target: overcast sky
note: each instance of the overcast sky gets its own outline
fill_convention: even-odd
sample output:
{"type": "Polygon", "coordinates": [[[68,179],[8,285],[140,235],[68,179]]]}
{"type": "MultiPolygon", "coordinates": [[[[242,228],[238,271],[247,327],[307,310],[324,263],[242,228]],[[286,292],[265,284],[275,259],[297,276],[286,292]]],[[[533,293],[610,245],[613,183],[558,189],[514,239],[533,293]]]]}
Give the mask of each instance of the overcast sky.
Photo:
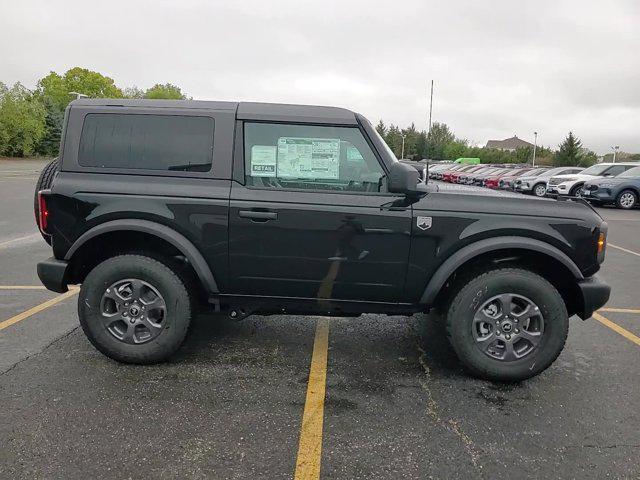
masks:
{"type": "Polygon", "coordinates": [[[188,0],[159,1],[113,0],[107,2],[32,0],[0,0],[0,81],[10,84],[19,81],[30,88],[51,70],[61,73],[74,66],[86,67],[112,77],[120,88],[135,85],[144,89],[156,83],[174,83],[195,99],[268,101],[342,106],[361,112],[374,123],[380,119],[404,126],[414,122],[419,129],[426,129],[428,118],[428,91],[431,78],[435,83],[433,119],[448,124],[458,136],[478,144],[515,135],[533,142],[533,131],[539,131],[539,143],[555,147],[571,129],[586,146],[602,154],[619,144],[623,151],[640,152],[640,0],[524,1],[357,1],[341,0],[242,1],[188,0]]]}

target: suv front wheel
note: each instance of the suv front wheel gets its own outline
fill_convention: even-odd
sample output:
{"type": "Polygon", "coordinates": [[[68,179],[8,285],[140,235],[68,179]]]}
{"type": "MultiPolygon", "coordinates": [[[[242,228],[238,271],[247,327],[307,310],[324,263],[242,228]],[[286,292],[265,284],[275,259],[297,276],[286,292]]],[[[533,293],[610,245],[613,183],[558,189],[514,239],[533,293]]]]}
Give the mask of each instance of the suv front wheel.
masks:
{"type": "Polygon", "coordinates": [[[142,364],[156,363],[165,360],[179,348],[185,339],[192,315],[191,300],[183,280],[164,263],[150,257],[139,255],[120,255],[106,260],[95,267],[87,276],[81,287],[78,303],[80,324],[91,343],[104,354],[120,362],[142,364]]]}
{"type": "Polygon", "coordinates": [[[468,370],[483,378],[501,381],[519,381],[535,376],[551,365],[562,351],[568,332],[568,314],[563,300],[558,291],[544,278],[530,271],[516,268],[504,268],[490,271],[477,276],[461,286],[454,295],[447,314],[447,332],[451,343],[459,359],[468,370]]]}

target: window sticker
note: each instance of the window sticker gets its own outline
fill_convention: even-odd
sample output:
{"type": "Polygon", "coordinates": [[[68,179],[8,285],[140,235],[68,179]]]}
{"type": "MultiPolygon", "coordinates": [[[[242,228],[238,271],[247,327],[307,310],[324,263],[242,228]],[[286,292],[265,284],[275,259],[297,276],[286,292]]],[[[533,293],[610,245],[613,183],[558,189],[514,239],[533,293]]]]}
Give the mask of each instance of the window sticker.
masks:
{"type": "Polygon", "coordinates": [[[258,177],[276,177],[276,158],[277,146],[253,145],[251,149],[251,176],[258,177]]]}
{"type": "Polygon", "coordinates": [[[282,137],[278,139],[277,152],[277,174],[279,178],[318,179],[339,179],[340,139],[303,138],[293,137],[282,137]]]}
{"type": "Polygon", "coordinates": [[[360,162],[364,162],[364,159],[359,151],[356,147],[352,145],[348,145],[346,151],[346,155],[347,161],[351,162],[354,161],[360,162]]]}

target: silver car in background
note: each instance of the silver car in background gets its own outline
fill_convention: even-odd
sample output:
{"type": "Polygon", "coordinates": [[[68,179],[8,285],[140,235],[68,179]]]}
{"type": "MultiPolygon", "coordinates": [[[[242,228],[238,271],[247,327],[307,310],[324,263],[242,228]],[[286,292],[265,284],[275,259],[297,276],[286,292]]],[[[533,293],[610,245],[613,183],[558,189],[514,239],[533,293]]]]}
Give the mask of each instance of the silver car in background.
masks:
{"type": "Polygon", "coordinates": [[[557,167],[545,171],[538,175],[526,175],[517,179],[514,184],[514,190],[523,193],[532,194],[538,197],[544,197],[546,193],[549,179],[554,176],[568,174],[575,174],[580,172],[585,169],[581,167],[557,167]]]}

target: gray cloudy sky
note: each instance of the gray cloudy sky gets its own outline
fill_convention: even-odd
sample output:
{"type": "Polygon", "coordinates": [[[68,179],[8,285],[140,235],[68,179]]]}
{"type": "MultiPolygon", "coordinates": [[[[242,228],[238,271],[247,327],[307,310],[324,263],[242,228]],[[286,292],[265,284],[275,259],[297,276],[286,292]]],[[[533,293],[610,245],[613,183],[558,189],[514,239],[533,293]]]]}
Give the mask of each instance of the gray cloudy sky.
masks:
{"type": "Polygon", "coordinates": [[[477,143],[516,135],[532,141],[534,129],[544,145],[556,146],[571,129],[592,149],[604,154],[615,144],[625,151],[640,152],[640,0],[564,1],[371,1],[327,0],[255,1],[175,0],[94,2],[90,1],[0,0],[0,82],[11,83],[19,81],[30,88],[51,69],[60,73],[73,66],[87,67],[113,77],[118,86],[148,87],[157,82],[172,82],[196,99],[246,100],[337,105],[360,111],[374,123],[379,119],[405,126],[414,121],[418,128],[426,128],[428,113],[428,83],[435,79],[434,120],[448,123],[457,135],[477,143]]]}

